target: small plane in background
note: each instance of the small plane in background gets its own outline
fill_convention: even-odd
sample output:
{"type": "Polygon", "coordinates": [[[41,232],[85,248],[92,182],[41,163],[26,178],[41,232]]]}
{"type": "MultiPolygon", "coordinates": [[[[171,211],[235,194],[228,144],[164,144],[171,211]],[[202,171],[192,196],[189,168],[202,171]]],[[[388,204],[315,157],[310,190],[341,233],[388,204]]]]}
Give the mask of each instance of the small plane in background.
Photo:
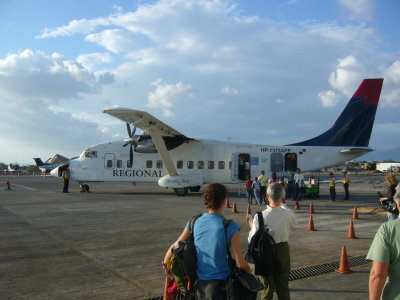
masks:
{"type": "Polygon", "coordinates": [[[129,137],[125,140],[94,145],[85,150],[80,157],[54,169],[50,174],[60,177],[64,169],[70,167],[70,180],[75,180],[80,184],[83,191],[89,191],[88,182],[118,181],[135,182],[157,182],[161,187],[172,188],[178,196],[185,196],[189,191],[198,192],[203,184],[217,181],[223,183],[236,183],[246,179],[248,175],[254,178],[263,169],[268,177],[274,171],[282,178],[288,170],[295,171],[298,167],[303,171],[315,170],[351,160],[373,150],[368,146],[383,83],[383,79],[364,79],[333,126],[319,136],[297,143],[280,146],[226,142],[189,138],[146,112],[123,108],[106,109],[104,112],[126,122],[129,137]],[[142,128],[143,134],[135,135],[136,128],[142,128]]]}
{"type": "Polygon", "coordinates": [[[14,169],[9,165],[8,164],[7,169],[4,169],[4,173],[7,174],[14,174],[18,171],[15,169],[14,169]]]}
{"type": "Polygon", "coordinates": [[[37,167],[41,170],[43,174],[49,174],[52,170],[61,165],[66,163],[71,160],[70,159],[66,157],[59,154],[57,154],[52,158],[50,158],[45,162],[42,161],[41,158],[32,158],[35,160],[37,167]]]}

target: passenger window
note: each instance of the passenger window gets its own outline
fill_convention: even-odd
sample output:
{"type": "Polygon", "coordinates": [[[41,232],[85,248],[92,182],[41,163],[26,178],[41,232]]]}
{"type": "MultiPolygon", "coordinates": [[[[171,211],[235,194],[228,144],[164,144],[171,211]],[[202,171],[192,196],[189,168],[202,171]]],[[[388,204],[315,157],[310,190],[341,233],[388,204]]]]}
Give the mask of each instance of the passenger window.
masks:
{"type": "Polygon", "coordinates": [[[177,163],[177,167],[178,169],[182,169],[183,167],[183,161],[182,160],[178,160],[177,163]]]}
{"type": "Polygon", "coordinates": [[[229,168],[231,171],[232,167],[232,161],[229,161],[229,168]]]}
{"type": "Polygon", "coordinates": [[[214,169],[214,161],[208,161],[208,169],[214,169]]]}
{"type": "Polygon", "coordinates": [[[200,169],[204,169],[204,161],[198,161],[197,164],[197,168],[200,169]]]}
{"type": "Polygon", "coordinates": [[[127,168],[132,168],[132,163],[129,159],[127,162],[127,168]]]}
{"type": "Polygon", "coordinates": [[[223,161],[219,161],[218,164],[218,168],[220,169],[224,169],[225,167],[225,162],[223,161]]]}
{"type": "Polygon", "coordinates": [[[161,160],[157,160],[156,163],[156,168],[161,169],[162,169],[163,165],[163,161],[161,160]]]}
{"type": "Polygon", "coordinates": [[[187,168],[189,169],[193,169],[194,164],[193,161],[188,161],[187,164],[187,168]]]}
{"type": "Polygon", "coordinates": [[[122,160],[117,160],[117,168],[123,168],[123,165],[122,160]]]}
{"type": "Polygon", "coordinates": [[[146,168],[152,168],[152,160],[147,160],[146,163],[146,168]]]}
{"type": "Polygon", "coordinates": [[[113,160],[107,160],[107,165],[106,163],[107,167],[108,168],[113,168],[113,160]]]}

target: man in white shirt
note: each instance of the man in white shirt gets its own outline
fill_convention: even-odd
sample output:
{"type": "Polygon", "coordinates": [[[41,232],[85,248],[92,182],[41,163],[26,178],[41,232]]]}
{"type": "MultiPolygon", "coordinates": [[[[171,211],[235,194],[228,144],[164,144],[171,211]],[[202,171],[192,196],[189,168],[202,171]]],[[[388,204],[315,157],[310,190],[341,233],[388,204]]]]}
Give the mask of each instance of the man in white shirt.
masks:
{"type": "MultiPolygon", "coordinates": [[[[265,288],[261,292],[261,299],[273,299],[273,292],[274,286],[279,299],[282,300],[290,299],[289,283],[288,285],[290,270],[290,251],[288,241],[291,231],[295,223],[295,217],[293,211],[286,207],[281,207],[281,202],[285,195],[284,189],[282,185],[278,183],[274,183],[268,186],[267,193],[269,204],[266,209],[262,212],[264,223],[269,229],[269,234],[275,239],[275,250],[276,256],[275,258],[278,263],[277,271],[272,275],[267,277],[261,276],[257,276],[265,288]]],[[[249,219],[249,224],[251,228],[248,238],[249,243],[259,227],[258,218],[257,214],[256,214],[253,221],[249,219]]]]}
{"type": "Polygon", "coordinates": [[[294,184],[295,182],[294,189],[294,200],[302,201],[301,200],[303,195],[304,183],[304,176],[299,168],[298,167],[294,176],[294,184]]]}

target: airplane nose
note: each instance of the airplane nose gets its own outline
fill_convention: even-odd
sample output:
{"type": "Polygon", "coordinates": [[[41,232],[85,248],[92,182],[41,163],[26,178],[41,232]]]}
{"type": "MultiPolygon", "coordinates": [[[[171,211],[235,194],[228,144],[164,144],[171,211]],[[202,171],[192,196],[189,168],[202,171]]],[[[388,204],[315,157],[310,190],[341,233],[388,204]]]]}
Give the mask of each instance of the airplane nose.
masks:
{"type": "Polygon", "coordinates": [[[53,169],[50,173],[51,176],[58,177],[58,173],[59,167],[57,167],[53,169]]]}

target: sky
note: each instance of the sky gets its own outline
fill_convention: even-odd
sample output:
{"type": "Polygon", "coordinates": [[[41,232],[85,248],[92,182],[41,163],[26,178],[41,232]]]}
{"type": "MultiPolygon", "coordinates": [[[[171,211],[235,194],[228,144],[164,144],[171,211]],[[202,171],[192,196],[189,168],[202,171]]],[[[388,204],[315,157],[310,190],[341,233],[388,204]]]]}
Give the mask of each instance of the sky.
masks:
{"type": "Polygon", "coordinates": [[[57,153],[68,157],[77,156],[91,145],[127,138],[126,125],[101,111],[107,108],[122,107],[146,111],[189,137],[270,145],[284,145],[309,139],[330,128],[364,78],[385,78],[370,144],[378,152],[400,150],[400,0],[239,0],[163,0],[159,1],[95,0],[0,0],[0,162],[8,163],[33,164],[32,157],[51,158],[57,153]]]}

